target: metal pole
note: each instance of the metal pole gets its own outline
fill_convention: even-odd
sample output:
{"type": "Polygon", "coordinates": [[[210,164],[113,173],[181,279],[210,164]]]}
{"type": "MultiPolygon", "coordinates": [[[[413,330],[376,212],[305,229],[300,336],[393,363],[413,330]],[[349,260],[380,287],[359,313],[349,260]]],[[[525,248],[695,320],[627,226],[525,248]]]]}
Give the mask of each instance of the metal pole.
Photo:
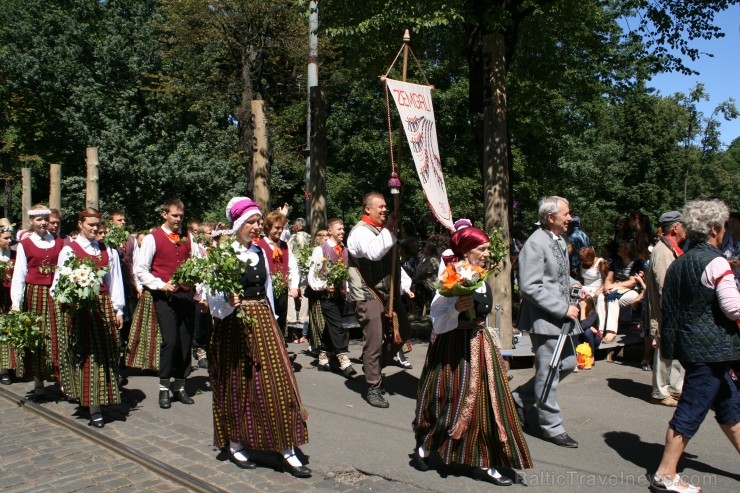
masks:
{"type": "Polygon", "coordinates": [[[311,217],[311,205],[312,201],[311,192],[311,170],[312,166],[311,145],[312,121],[311,89],[318,86],[318,37],[317,33],[318,27],[318,0],[313,0],[309,2],[309,43],[307,77],[307,134],[306,157],[305,192],[304,198],[307,229],[312,232],[311,217]]]}

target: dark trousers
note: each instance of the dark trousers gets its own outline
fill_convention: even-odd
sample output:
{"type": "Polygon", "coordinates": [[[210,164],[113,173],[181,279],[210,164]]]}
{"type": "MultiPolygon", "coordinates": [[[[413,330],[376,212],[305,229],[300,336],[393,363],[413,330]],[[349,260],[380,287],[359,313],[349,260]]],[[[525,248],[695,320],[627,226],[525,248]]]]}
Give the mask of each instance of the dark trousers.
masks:
{"type": "Polygon", "coordinates": [[[202,312],[199,304],[195,303],[194,312],[194,328],[193,345],[197,348],[206,349],[209,343],[211,331],[212,318],[210,314],[202,312]]]}
{"type": "Polygon", "coordinates": [[[327,352],[333,351],[337,354],[348,352],[349,336],[349,331],[342,326],[342,313],[344,309],[344,299],[331,297],[333,298],[321,298],[320,303],[322,313],[325,323],[325,329],[322,338],[320,349],[327,352]]]}
{"type": "MultiPolygon", "coordinates": [[[[382,303],[376,299],[357,301],[355,311],[359,323],[363,331],[363,370],[365,374],[366,383],[373,388],[380,385],[382,380],[381,371],[383,354],[395,354],[402,346],[392,344],[392,338],[384,336],[390,333],[389,321],[382,303]]],[[[399,331],[403,341],[408,340],[411,332],[407,314],[402,303],[395,301],[395,307],[399,322],[399,331]]]]}
{"type": "Polygon", "coordinates": [[[275,313],[278,318],[277,322],[281,332],[286,340],[288,339],[287,328],[288,295],[287,292],[281,295],[281,296],[274,298],[275,309],[275,313]]]}
{"type": "Polygon", "coordinates": [[[162,337],[162,344],[160,348],[160,365],[159,378],[164,379],[171,378],[184,379],[191,373],[191,355],[190,351],[194,329],[194,304],[192,291],[178,291],[169,295],[161,291],[152,291],[156,314],[162,337]]]}

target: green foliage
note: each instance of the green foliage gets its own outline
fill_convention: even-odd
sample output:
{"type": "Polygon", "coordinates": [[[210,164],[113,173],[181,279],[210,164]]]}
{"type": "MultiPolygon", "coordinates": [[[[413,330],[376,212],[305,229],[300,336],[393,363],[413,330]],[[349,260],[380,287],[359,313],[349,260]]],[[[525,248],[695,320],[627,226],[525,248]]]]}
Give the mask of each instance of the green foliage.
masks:
{"type": "Polygon", "coordinates": [[[280,271],[274,271],[276,272],[271,272],[270,276],[272,285],[273,293],[274,298],[276,299],[288,292],[288,285],[287,280],[280,271]]]}
{"type": "Polygon", "coordinates": [[[489,269],[492,270],[494,276],[498,276],[501,273],[500,266],[503,260],[509,256],[509,246],[501,226],[493,229],[489,232],[489,269]]]}
{"type": "Polygon", "coordinates": [[[131,234],[131,233],[124,228],[117,226],[111,226],[105,236],[104,240],[106,244],[114,248],[118,248],[123,246],[128,240],[131,234]]]}
{"type": "Polygon", "coordinates": [[[172,276],[171,281],[174,285],[191,287],[201,283],[211,293],[222,293],[226,295],[237,294],[244,294],[241,280],[250,263],[238,257],[238,242],[223,242],[209,249],[205,257],[191,257],[181,264],[172,276]]]}
{"type": "Polygon", "coordinates": [[[44,340],[44,336],[40,329],[43,319],[42,315],[26,312],[12,311],[0,316],[0,345],[5,345],[14,348],[18,354],[22,354],[27,350],[32,353],[38,351],[39,346],[44,340]]]}

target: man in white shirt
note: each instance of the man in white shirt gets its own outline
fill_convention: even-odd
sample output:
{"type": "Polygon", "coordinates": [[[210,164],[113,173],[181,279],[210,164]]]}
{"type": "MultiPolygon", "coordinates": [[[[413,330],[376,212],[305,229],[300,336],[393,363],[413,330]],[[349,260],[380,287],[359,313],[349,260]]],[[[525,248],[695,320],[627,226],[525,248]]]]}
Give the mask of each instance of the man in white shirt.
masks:
{"type": "Polygon", "coordinates": [[[347,243],[349,258],[349,298],[356,303],[356,314],[364,335],[363,356],[363,367],[368,388],[367,402],[374,407],[386,408],[390,405],[383,396],[381,369],[381,359],[385,351],[386,356],[395,354],[411,333],[406,312],[401,301],[401,293],[400,289],[401,273],[400,262],[396,258],[395,271],[391,276],[393,254],[399,217],[397,211],[389,217],[384,197],[376,192],[371,192],[363,198],[363,216],[350,232],[347,243]],[[401,343],[390,340],[384,349],[384,333],[392,334],[387,314],[394,312],[401,343]],[[391,291],[395,297],[392,309],[388,311],[391,291]]]}
{"type": "Polygon", "coordinates": [[[356,373],[349,359],[349,332],[342,324],[342,315],[347,294],[346,281],[339,284],[328,284],[325,276],[328,262],[341,262],[348,264],[348,256],[347,249],[341,244],[344,237],[344,225],[342,220],[338,218],[332,218],[328,222],[329,239],[313,249],[308,277],[309,286],[313,292],[313,296],[320,307],[321,316],[318,321],[324,326],[315,328],[315,333],[319,334],[320,341],[313,341],[319,348],[318,371],[330,371],[329,353],[333,351],[339,362],[339,370],[347,378],[352,378],[356,373]]]}
{"type": "Polygon", "coordinates": [[[184,404],[193,404],[194,400],[185,392],[185,380],[191,370],[191,346],[194,329],[194,316],[193,291],[187,287],[174,285],[170,280],[177,268],[190,257],[198,256],[198,249],[189,233],[180,229],[184,214],[184,204],[178,199],[171,199],[165,202],[161,214],[164,220],[163,225],[144,238],[134,266],[134,271],[140,282],[151,294],[158,324],[161,331],[162,343],[160,350],[159,391],[159,406],[165,410],[171,407],[169,392],[171,387],[175,399],[184,404]],[[170,378],[175,379],[170,387],[170,378]]]}

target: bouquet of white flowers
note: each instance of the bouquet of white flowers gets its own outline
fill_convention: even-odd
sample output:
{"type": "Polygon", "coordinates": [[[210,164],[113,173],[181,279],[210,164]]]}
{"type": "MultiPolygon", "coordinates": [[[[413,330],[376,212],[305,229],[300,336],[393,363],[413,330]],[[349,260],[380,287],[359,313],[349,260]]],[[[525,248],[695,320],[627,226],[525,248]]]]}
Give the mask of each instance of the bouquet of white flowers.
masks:
{"type": "Polygon", "coordinates": [[[59,278],[55,287],[53,296],[56,302],[67,304],[81,304],[94,305],[97,301],[97,297],[100,293],[100,288],[104,278],[109,269],[108,267],[100,268],[89,258],[81,259],[75,256],[70,256],[59,269],[59,278]]]}

